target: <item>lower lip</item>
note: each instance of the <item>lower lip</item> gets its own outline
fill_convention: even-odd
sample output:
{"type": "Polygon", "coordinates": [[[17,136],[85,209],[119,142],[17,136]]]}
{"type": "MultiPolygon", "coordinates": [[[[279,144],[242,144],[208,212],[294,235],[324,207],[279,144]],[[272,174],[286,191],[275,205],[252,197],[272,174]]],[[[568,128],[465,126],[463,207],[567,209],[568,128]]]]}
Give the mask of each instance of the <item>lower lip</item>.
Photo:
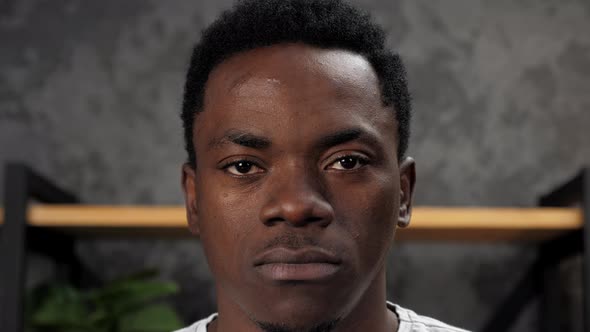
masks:
{"type": "Polygon", "coordinates": [[[339,268],[339,265],[328,263],[306,263],[302,264],[280,263],[272,263],[268,264],[264,264],[256,267],[257,270],[266,278],[277,281],[311,281],[325,279],[329,278],[337,272],[339,268]]]}

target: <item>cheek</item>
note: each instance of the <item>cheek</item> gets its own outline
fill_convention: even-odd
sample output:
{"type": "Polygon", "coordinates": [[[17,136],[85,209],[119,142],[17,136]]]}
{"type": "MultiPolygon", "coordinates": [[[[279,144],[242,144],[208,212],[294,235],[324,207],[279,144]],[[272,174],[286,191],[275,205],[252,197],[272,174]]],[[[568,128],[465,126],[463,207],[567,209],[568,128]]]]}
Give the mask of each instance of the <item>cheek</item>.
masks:
{"type": "Polygon", "coordinates": [[[197,212],[202,231],[208,234],[214,233],[213,237],[236,237],[242,233],[248,219],[248,213],[251,209],[251,199],[248,195],[244,195],[235,192],[235,189],[224,185],[224,178],[219,176],[216,171],[203,171],[197,179],[197,212]]]}
{"type": "Polygon", "coordinates": [[[243,244],[255,227],[256,219],[256,210],[253,206],[253,196],[235,195],[226,189],[222,189],[211,181],[202,180],[197,201],[198,218],[201,232],[201,242],[209,260],[209,264],[213,273],[220,276],[233,272],[229,271],[243,262],[241,256],[244,252],[243,244]]]}
{"type": "Polygon", "coordinates": [[[399,183],[389,175],[379,176],[376,175],[353,192],[352,199],[339,203],[340,209],[338,220],[343,220],[343,224],[352,239],[355,243],[359,254],[366,262],[373,261],[384,252],[388,251],[383,249],[392,245],[399,208],[399,183]]]}

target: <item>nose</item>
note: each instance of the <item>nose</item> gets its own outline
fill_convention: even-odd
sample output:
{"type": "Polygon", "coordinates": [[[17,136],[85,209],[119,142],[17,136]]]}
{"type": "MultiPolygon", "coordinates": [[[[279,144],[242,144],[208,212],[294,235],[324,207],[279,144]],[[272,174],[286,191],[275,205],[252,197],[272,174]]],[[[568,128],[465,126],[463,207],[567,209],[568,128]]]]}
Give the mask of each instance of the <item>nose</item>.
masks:
{"type": "Polygon", "coordinates": [[[328,226],[334,218],[334,212],[331,204],[327,201],[322,193],[321,187],[321,183],[311,176],[298,172],[295,174],[290,172],[289,176],[283,176],[284,181],[275,181],[268,193],[267,201],[260,211],[260,219],[265,225],[270,226],[280,223],[285,223],[295,227],[301,227],[313,224],[322,227],[328,226]]]}

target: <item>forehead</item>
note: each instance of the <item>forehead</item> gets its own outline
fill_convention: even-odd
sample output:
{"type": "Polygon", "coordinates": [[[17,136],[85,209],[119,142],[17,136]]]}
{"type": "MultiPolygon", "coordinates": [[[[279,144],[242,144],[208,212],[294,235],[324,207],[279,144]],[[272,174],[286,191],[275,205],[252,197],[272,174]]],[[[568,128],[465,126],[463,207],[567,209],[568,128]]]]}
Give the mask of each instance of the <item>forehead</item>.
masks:
{"type": "MultiPolygon", "coordinates": [[[[286,87],[293,86],[301,87],[312,83],[319,84],[312,91],[318,88],[327,89],[333,89],[338,93],[347,88],[355,87],[359,93],[371,92],[375,97],[379,97],[377,78],[369,62],[361,55],[348,51],[336,49],[321,49],[303,44],[282,44],[255,49],[240,53],[223,62],[215,68],[210,75],[205,91],[205,102],[210,101],[220,94],[224,96],[228,94],[238,95],[248,93],[260,93],[263,97],[265,92],[272,91],[271,86],[281,84],[286,87]]],[[[297,90],[301,92],[310,92],[306,90],[297,90]]]]}
{"type": "MultiPolygon", "coordinates": [[[[255,49],[237,54],[218,65],[210,74],[205,91],[203,112],[198,115],[195,130],[200,134],[217,135],[223,128],[246,127],[252,128],[256,131],[268,131],[270,125],[276,130],[280,127],[284,132],[292,131],[299,133],[299,138],[312,136],[319,131],[337,129],[342,126],[385,126],[384,130],[395,133],[395,118],[390,107],[383,106],[378,79],[370,63],[361,55],[349,51],[334,49],[322,49],[302,44],[283,44],[255,49]]],[[[273,133],[264,132],[267,137],[273,133]]]]}

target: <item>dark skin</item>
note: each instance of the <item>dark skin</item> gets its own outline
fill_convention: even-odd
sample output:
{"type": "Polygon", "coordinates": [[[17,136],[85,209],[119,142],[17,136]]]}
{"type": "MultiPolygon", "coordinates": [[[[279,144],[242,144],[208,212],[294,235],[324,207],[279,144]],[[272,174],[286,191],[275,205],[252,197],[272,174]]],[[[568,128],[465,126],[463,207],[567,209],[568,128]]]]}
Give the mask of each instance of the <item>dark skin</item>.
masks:
{"type": "Polygon", "coordinates": [[[327,322],[337,322],[332,331],[396,331],[398,324],[396,315],[386,308],[385,261],[397,228],[409,225],[415,174],[415,163],[411,158],[397,159],[397,122],[391,106],[383,106],[377,77],[369,62],[361,55],[341,50],[325,50],[301,44],[281,44],[240,53],[219,64],[210,74],[205,91],[204,108],[195,121],[193,140],[197,157],[196,167],[184,164],[182,181],[190,230],[201,237],[203,248],[215,280],[219,317],[208,327],[208,331],[262,331],[263,324],[281,326],[286,331],[304,331],[327,322]]]}

